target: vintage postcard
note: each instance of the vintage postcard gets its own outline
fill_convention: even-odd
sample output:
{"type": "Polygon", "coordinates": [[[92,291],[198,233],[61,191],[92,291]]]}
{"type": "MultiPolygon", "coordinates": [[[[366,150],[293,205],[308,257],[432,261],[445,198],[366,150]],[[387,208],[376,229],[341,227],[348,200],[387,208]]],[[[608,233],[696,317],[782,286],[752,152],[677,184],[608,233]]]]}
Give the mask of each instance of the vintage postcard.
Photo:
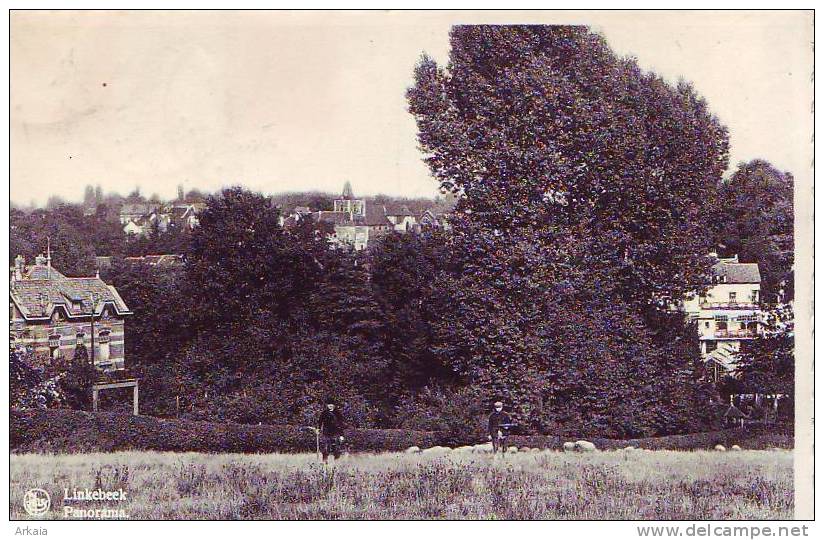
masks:
{"type": "Polygon", "coordinates": [[[20,10],[10,10],[9,329],[9,518],[15,535],[45,534],[60,521],[407,520],[678,521],[665,531],[629,523],[635,536],[724,536],[729,521],[761,521],[754,536],[806,536],[808,529],[781,521],[813,519],[813,11],[454,11],[20,10]]]}

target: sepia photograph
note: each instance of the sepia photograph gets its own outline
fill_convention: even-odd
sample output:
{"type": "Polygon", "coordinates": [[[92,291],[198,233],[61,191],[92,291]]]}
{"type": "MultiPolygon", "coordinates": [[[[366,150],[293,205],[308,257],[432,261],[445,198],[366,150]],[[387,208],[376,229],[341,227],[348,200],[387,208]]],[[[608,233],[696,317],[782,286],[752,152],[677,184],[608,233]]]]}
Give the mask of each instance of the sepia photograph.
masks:
{"type": "Polygon", "coordinates": [[[9,14],[9,518],[13,535],[44,535],[57,521],[394,520],[683,521],[665,529],[632,525],[635,536],[702,536],[695,528],[721,522],[704,536],[724,536],[723,522],[760,521],[758,536],[806,536],[807,528],[777,522],[813,519],[813,10],[744,11],[72,10],[10,9],[9,14]]]}

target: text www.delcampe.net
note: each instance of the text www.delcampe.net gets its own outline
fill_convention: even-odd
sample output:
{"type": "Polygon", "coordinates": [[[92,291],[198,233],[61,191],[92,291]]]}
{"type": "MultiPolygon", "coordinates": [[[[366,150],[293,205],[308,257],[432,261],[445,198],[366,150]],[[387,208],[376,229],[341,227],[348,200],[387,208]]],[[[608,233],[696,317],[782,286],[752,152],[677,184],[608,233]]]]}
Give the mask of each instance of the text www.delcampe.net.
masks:
{"type": "Polygon", "coordinates": [[[773,537],[809,537],[809,525],[789,526],[750,525],[745,526],[717,525],[707,524],[703,525],[693,524],[687,527],[677,526],[637,526],[637,533],[639,537],[725,537],[748,538],[773,537]]]}

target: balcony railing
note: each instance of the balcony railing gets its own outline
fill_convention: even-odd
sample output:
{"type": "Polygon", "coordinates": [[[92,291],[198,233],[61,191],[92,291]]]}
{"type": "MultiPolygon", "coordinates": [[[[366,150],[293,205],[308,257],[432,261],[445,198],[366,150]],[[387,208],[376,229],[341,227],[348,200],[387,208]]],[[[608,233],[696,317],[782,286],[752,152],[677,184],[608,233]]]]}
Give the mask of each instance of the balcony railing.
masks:
{"type": "Polygon", "coordinates": [[[749,329],[727,330],[717,329],[714,334],[714,338],[753,338],[757,336],[757,331],[754,329],[749,329]]]}
{"type": "Polygon", "coordinates": [[[748,302],[702,302],[698,305],[703,309],[727,309],[736,310],[747,309],[756,310],[760,309],[760,305],[758,303],[748,302]]]}

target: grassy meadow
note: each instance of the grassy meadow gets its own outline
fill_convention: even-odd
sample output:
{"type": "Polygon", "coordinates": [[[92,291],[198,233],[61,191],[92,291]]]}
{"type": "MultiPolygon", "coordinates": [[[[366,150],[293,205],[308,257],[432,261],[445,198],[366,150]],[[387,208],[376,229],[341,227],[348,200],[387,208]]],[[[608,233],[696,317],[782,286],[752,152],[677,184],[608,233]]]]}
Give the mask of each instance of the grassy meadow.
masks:
{"type": "Polygon", "coordinates": [[[11,459],[11,518],[26,519],[22,497],[29,488],[44,488],[51,496],[52,508],[44,519],[63,519],[63,489],[125,490],[125,502],[72,503],[90,508],[123,508],[131,519],[711,519],[789,519],[793,517],[792,451],[785,450],[748,450],[736,452],[632,450],[583,454],[548,451],[514,454],[494,460],[490,455],[453,452],[439,456],[394,453],[346,455],[334,465],[322,466],[314,454],[227,454],[132,452],[76,454],[12,454],[11,459]]]}

